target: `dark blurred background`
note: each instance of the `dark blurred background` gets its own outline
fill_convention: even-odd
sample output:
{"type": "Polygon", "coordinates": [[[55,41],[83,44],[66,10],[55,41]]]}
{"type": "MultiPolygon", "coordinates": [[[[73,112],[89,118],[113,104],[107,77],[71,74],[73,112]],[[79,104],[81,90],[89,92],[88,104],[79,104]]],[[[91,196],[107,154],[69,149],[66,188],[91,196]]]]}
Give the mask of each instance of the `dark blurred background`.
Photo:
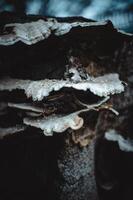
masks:
{"type": "Polygon", "coordinates": [[[9,11],[16,11],[20,13],[35,14],[47,15],[54,16],[63,16],[61,17],[70,16],[82,16],[96,20],[105,20],[110,19],[114,24],[117,28],[124,30],[124,31],[133,33],[133,0],[0,0],[0,11],[6,10],[9,11]]]}

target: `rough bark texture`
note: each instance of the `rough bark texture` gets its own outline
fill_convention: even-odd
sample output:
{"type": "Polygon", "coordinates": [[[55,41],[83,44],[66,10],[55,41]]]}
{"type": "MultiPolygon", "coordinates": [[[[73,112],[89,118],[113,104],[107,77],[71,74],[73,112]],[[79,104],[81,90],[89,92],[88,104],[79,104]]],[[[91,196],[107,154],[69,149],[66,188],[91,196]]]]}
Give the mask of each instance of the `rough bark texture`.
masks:
{"type": "MultiPolygon", "coordinates": [[[[0,143],[0,158],[1,162],[0,169],[0,199],[23,199],[28,197],[34,199],[41,199],[54,200],[80,200],[115,199],[130,200],[133,196],[132,192],[133,182],[132,180],[133,152],[123,152],[120,148],[117,142],[109,141],[105,138],[105,133],[109,130],[114,130],[125,139],[133,139],[132,133],[133,127],[132,123],[133,95],[132,89],[133,85],[133,37],[122,33],[116,30],[110,21],[99,25],[91,20],[75,17],[73,18],[53,18],[59,23],[90,22],[95,23],[88,26],[80,26],[72,27],[66,34],[56,35],[53,29],[49,37],[41,40],[31,45],[28,45],[21,41],[19,41],[11,45],[0,45],[0,74],[1,80],[5,77],[28,80],[59,79],[71,78],[66,70],[68,68],[75,67],[81,75],[82,80],[86,80],[86,73],[92,77],[98,77],[106,74],[115,73],[119,74],[121,80],[127,83],[124,93],[118,94],[109,94],[111,97],[108,102],[95,109],[88,113],[81,113],[80,115],[84,120],[84,126],[77,131],[69,129],[62,133],[56,133],[51,137],[44,136],[40,129],[29,127],[24,131],[11,135],[5,137],[0,143]],[[119,117],[109,110],[112,107],[119,112],[119,117]]],[[[29,103],[34,107],[40,108],[45,105],[45,110],[42,115],[48,116],[52,114],[67,114],[84,108],[83,104],[79,105],[79,101],[88,105],[101,101],[101,97],[96,95],[91,92],[80,91],[65,88],[58,92],[54,92],[40,102],[36,101],[34,103],[30,97],[29,100],[21,90],[7,91],[0,91],[0,128],[6,128],[13,127],[17,124],[22,125],[24,116],[34,114],[38,117],[37,113],[32,112],[28,113],[13,107],[7,103],[29,103]],[[78,103],[75,99],[75,97],[79,99],[78,103]]],[[[36,22],[40,19],[46,21],[49,19],[41,16],[28,16],[24,15],[20,16],[14,13],[0,13],[0,43],[3,35],[8,37],[14,35],[14,30],[12,26],[5,28],[5,24],[24,23],[36,22]]]]}
{"type": "Polygon", "coordinates": [[[93,143],[92,143],[86,147],[79,148],[77,145],[66,145],[59,155],[58,162],[58,171],[55,184],[57,189],[57,195],[59,199],[65,199],[63,200],[70,199],[75,199],[77,192],[78,194],[78,199],[90,199],[94,200],[98,199],[96,186],[95,173],[95,166],[94,155],[95,143],[93,140],[93,143]],[[80,189],[80,194],[79,191],[79,187],[80,189]]]}

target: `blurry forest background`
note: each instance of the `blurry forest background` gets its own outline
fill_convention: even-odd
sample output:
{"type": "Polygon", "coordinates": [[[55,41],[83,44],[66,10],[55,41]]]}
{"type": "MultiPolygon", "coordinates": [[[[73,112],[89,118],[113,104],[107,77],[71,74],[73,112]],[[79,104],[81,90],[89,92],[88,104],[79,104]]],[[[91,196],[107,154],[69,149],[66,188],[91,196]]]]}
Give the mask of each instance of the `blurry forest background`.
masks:
{"type": "Polygon", "coordinates": [[[113,22],[116,27],[125,31],[133,33],[133,0],[0,0],[0,11],[15,11],[21,13],[34,14],[38,14],[52,16],[59,16],[63,17],[70,16],[82,16],[88,18],[90,18],[96,20],[105,20],[109,19],[113,22]]]}

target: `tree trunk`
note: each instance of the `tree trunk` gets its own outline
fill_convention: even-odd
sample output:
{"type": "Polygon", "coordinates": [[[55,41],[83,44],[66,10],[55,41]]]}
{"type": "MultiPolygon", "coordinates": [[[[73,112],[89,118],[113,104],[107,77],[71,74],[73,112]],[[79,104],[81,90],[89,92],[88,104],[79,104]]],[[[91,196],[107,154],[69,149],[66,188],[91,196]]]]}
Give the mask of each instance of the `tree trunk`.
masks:
{"type": "Polygon", "coordinates": [[[133,154],[132,133],[133,83],[133,79],[132,75],[133,71],[133,37],[115,29],[110,21],[104,22],[96,22],[81,17],[59,18],[50,18],[42,16],[19,15],[15,13],[4,12],[0,14],[0,139],[0,156],[1,160],[0,171],[0,199],[23,199],[27,197],[34,199],[39,199],[56,200],[71,200],[124,199],[122,200],[132,199],[132,168],[128,166],[133,166],[132,158],[133,154]]]}

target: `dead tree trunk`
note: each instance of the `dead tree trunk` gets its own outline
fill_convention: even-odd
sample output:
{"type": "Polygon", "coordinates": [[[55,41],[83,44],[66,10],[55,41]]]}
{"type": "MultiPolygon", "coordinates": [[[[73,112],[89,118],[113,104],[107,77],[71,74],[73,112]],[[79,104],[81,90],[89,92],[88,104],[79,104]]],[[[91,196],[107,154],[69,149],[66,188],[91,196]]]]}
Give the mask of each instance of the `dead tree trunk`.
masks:
{"type": "MultiPolygon", "coordinates": [[[[115,29],[110,21],[104,22],[96,22],[79,17],[63,18],[49,18],[41,16],[28,16],[5,12],[0,14],[0,139],[0,155],[1,159],[0,172],[0,198],[7,199],[20,199],[28,196],[37,199],[45,198],[51,200],[79,200],[116,199],[130,199],[126,194],[132,192],[132,180],[128,181],[127,187],[122,177],[125,165],[123,162],[129,162],[133,167],[132,156],[133,149],[132,138],[132,112],[133,94],[132,89],[133,77],[132,79],[133,67],[132,63],[133,53],[132,36],[121,32],[115,29]]],[[[132,170],[128,173],[131,175],[132,170]]]]}

